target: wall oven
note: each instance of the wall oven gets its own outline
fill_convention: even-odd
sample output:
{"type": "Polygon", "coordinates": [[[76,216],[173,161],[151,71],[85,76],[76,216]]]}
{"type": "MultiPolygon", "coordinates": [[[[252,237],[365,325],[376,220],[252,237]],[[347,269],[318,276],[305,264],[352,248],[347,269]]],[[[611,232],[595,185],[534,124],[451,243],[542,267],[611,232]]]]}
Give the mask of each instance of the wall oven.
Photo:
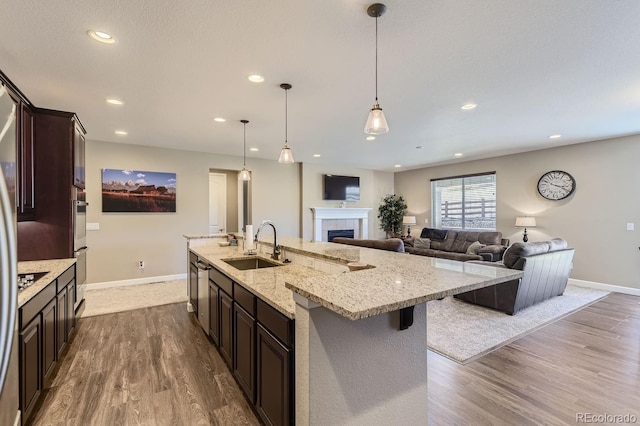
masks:
{"type": "Polygon", "coordinates": [[[74,238],[74,256],[76,259],[76,297],[74,307],[76,310],[84,298],[84,294],[86,282],[87,251],[86,238],[86,209],[88,205],[86,202],[86,195],[84,190],[74,187],[73,208],[74,238]]]}

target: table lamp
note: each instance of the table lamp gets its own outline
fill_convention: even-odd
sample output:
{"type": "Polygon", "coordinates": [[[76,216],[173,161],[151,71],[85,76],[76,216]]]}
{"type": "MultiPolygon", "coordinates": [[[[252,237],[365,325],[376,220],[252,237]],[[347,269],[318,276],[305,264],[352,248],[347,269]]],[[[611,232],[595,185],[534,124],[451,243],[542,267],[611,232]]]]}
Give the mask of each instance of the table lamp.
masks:
{"type": "Polygon", "coordinates": [[[416,216],[403,216],[403,222],[402,220],[403,225],[407,225],[407,237],[411,236],[410,235],[410,226],[413,225],[417,225],[416,216]]]}
{"type": "Polygon", "coordinates": [[[518,217],[516,218],[515,227],[520,227],[524,228],[523,241],[524,242],[528,242],[527,227],[536,227],[536,222],[535,217],[530,217],[526,216],[524,217],[518,217]]]}

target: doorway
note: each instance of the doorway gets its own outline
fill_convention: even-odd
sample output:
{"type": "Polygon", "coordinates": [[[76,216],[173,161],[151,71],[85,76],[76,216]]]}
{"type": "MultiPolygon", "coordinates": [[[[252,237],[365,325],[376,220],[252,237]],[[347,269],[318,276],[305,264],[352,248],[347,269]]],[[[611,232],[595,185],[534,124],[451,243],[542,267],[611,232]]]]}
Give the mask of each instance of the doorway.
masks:
{"type": "Polygon", "coordinates": [[[251,181],[245,182],[238,179],[238,170],[209,169],[209,234],[243,232],[245,224],[251,223],[251,181]]]}

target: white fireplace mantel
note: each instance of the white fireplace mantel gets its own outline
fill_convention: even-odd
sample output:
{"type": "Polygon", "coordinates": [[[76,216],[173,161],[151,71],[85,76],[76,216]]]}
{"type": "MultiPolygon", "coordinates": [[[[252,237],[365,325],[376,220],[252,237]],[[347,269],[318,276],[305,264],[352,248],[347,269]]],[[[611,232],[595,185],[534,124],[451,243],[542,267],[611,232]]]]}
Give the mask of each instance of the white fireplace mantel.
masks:
{"type": "Polygon", "coordinates": [[[311,208],[313,219],[313,241],[322,241],[322,220],[329,219],[359,219],[359,237],[364,239],[368,238],[368,218],[371,208],[339,208],[316,207],[311,208]]]}

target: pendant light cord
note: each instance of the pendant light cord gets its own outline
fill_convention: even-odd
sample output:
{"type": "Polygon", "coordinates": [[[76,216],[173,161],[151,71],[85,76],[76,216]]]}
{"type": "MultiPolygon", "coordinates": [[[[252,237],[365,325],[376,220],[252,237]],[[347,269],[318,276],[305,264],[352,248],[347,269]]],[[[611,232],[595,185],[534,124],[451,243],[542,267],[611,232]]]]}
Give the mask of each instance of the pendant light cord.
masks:
{"type": "Polygon", "coordinates": [[[287,95],[288,89],[285,89],[285,146],[287,146],[288,138],[288,93],[287,95]]]}
{"type": "Polygon", "coordinates": [[[376,15],[375,23],[376,21],[375,30],[375,82],[375,95],[376,103],[378,100],[378,18],[376,15]]]}
{"type": "Polygon", "coordinates": [[[243,169],[246,168],[246,123],[243,123],[243,169]]]}

